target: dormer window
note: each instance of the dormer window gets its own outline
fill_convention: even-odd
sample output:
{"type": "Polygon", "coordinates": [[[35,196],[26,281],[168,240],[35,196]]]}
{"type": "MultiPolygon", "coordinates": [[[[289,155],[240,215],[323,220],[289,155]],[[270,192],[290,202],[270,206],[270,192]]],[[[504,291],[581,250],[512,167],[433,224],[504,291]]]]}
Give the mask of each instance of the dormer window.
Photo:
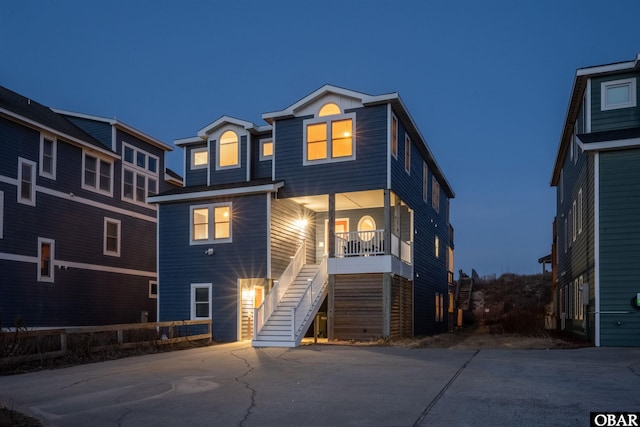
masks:
{"type": "Polygon", "coordinates": [[[239,140],[238,136],[234,131],[229,130],[226,131],[220,136],[218,146],[218,160],[217,164],[218,168],[234,167],[239,165],[239,140]]]}
{"type": "Polygon", "coordinates": [[[353,160],[355,159],[355,137],[353,133],[355,121],[355,114],[351,113],[343,114],[342,110],[336,103],[326,103],[318,111],[317,118],[304,120],[304,153],[303,164],[307,165],[311,164],[353,160]]]}
{"type": "Polygon", "coordinates": [[[605,82],[601,83],[601,110],[603,111],[623,108],[636,107],[636,78],[629,78],[618,80],[605,82]]]}

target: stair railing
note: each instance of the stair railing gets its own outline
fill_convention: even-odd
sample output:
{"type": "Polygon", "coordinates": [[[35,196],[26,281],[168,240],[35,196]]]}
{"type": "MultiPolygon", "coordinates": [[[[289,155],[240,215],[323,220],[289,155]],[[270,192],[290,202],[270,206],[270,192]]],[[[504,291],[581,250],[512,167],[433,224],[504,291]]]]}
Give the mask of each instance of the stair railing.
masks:
{"type": "Polygon", "coordinates": [[[291,308],[291,339],[297,341],[301,333],[304,326],[308,326],[308,321],[311,316],[315,315],[319,306],[322,302],[321,298],[324,294],[327,282],[328,275],[327,264],[327,259],[324,258],[315,274],[313,278],[307,280],[307,285],[296,307],[291,308]]]}
{"type": "Polygon", "coordinates": [[[274,286],[265,297],[262,303],[259,307],[254,309],[254,329],[253,334],[255,340],[263,326],[277,307],[279,302],[287,291],[289,287],[294,281],[306,261],[306,242],[303,240],[287,267],[278,280],[274,281],[274,286]]]}

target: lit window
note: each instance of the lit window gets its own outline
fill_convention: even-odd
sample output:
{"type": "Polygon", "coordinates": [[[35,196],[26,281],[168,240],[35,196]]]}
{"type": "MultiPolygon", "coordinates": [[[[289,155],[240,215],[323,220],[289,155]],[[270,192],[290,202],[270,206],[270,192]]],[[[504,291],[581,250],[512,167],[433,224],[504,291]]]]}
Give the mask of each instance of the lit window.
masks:
{"type": "Polygon", "coordinates": [[[206,283],[204,284],[191,284],[191,319],[194,320],[211,318],[211,297],[212,283],[206,283]]]}
{"type": "Polygon", "coordinates": [[[636,106],[636,78],[629,78],[601,83],[601,110],[603,111],[623,108],[634,107],[636,106]]]}
{"type": "Polygon", "coordinates": [[[410,167],[411,147],[411,141],[409,137],[410,136],[405,136],[405,171],[410,174],[410,167]]]}
{"type": "Polygon", "coordinates": [[[435,257],[438,258],[439,258],[439,249],[440,245],[439,238],[438,236],[435,236],[434,243],[434,249],[435,257]]]}
{"type": "Polygon", "coordinates": [[[342,114],[340,108],[337,104],[333,103],[328,103],[323,106],[319,111],[318,116],[321,117],[332,115],[342,114]]]}
{"type": "Polygon", "coordinates": [[[195,206],[191,206],[191,244],[224,243],[232,242],[231,215],[232,207],[230,203],[224,204],[215,204],[195,206]]]}
{"type": "Polygon", "coordinates": [[[395,159],[396,157],[397,159],[398,143],[398,121],[396,117],[392,115],[391,144],[391,152],[395,159]]]}
{"type": "Polygon", "coordinates": [[[371,241],[375,235],[374,231],[376,230],[376,224],[374,219],[371,216],[367,215],[361,218],[358,223],[358,229],[360,239],[366,241],[371,241]]]}
{"type": "Polygon", "coordinates": [[[273,151],[274,149],[272,140],[261,140],[260,143],[260,160],[268,160],[272,158],[273,156],[273,151]]]}
{"type": "Polygon", "coordinates": [[[19,188],[17,196],[18,203],[35,206],[36,202],[35,180],[36,166],[35,162],[22,158],[18,158],[18,180],[19,188]]]}
{"type": "Polygon", "coordinates": [[[432,205],[433,209],[437,212],[439,212],[440,204],[439,202],[440,198],[440,186],[435,176],[432,176],[432,205]]]}
{"type": "Polygon", "coordinates": [[[423,162],[423,172],[422,193],[423,199],[426,203],[428,199],[428,167],[426,163],[427,162],[423,162]]]}
{"type": "Polygon", "coordinates": [[[98,192],[110,196],[112,193],[112,187],[113,165],[112,163],[88,154],[85,154],[83,159],[84,165],[83,167],[84,173],[83,183],[82,188],[98,192]]]}
{"type": "Polygon", "coordinates": [[[104,217],[104,241],[103,254],[110,256],[120,256],[121,238],[121,221],[104,217]]]}
{"type": "Polygon", "coordinates": [[[191,152],[191,169],[195,169],[206,168],[208,164],[208,150],[205,146],[205,148],[193,149],[191,152]]]}
{"type": "Polygon", "coordinates": [[[331,103],[323,106],[318,114],[317,118],[304,121],[305,144],[304,149],[304,164],[351,160],[355,159],[355,140],[353,132],[355,120],[355,113],[341,114],[340,108],[335,104],[331,103]]]}
{"type": "Polygon", "coordinates": [[[52,179],[56,179],[56,142],[55,138],[41,135],[40,146],[40,164],[39,175],[52,179]]]}
{"type": "Polygon", "coordinates": [[[227,167],[239,165],[239,142],[238,135],[232,131],[225,131],[220,137],[218,147],[219,147],[218,158],[218,168],[227,167]]]}
{"type": "Polygon", "coordinates": [[[50,239],[38,238],[38,244],[39,248],[38,253],[38,269],[37,280],[41,282],[54,282],[54,270],[53,266],[54,260],[54,250],[55,242],[50,239]]]}

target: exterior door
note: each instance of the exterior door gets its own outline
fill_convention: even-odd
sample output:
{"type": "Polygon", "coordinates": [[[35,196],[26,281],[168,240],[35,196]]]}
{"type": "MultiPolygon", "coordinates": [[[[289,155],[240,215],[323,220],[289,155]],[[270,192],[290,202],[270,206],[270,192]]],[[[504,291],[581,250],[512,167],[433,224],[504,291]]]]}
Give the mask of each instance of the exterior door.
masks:
{"type": "MultiPolygon", "coordinates": [[[[341,233],[347,233],[349,230],[349,218],[340,218],[335,220],[335,226],[334,230],[336,234],[341,233]]],[[[325,220],[325,236],[324,242],[325,250],[325,254],[328,253],[328,220],[325,220]]]]}

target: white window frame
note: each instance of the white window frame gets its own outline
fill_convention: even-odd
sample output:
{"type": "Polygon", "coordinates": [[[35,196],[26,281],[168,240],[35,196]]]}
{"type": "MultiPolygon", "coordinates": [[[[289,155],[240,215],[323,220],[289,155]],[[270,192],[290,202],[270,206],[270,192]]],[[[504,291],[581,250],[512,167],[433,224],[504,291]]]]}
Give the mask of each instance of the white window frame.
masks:
{"type": "Polygon", "coordinates": [[[39,175],[50,179],[54,180],[56,179],[57,159],[57,139],[50,135],[45,134],[41,134],[40,137],[39,169],[39,175]],[[52,155],[51,166],[52,170],[50,172],[44,170],[44,149],[45,141],[51,141],[52,145],[52,155]]]}
{"type": "Polygon", "coordinates": [[[346,113],[342,114],[330,115],[304,120],[303,123],[303,166],[327,163],[335,163],[356,160],[356,149],[357,145],[356,136],[356,113],[346,113]],[[352,155],[332,158],[332,122],[346,120],[351,119],[352,123],[352,131],[351,135],[352,141],[352,155]],[[307,138],[307,129],[309,125],[319,124],[325,122],[327,130],[326,141],[327,145],[325,158],[312,160],[307,160],[308,143],[307,138]]]}
{"type": "Polygon", "coordinates": [[[3,233],[4,227],[4,192],[0,190],[0,239],[3,239],[4,237],[3,233]]]}
{"type": "Polygon", "coordinates": [[[435,175],[432,175],[432,206],[435,211],[439,213],[440,211],[440,192],[441,190],[440,185],[435,175]]]}
{"type": "Polygon", "coordinates": [[[275,151],[275,146],[274,142],[272,138],[267,138],[263,139],[259,139],[259,160],[261,161],[265,161],[270,160],[273,158],[275,151]],[[271,143],[272,145],[272,154],[270,155],[264,155],[264,147],[266,143],[271,143]]]}
{"type": "Polygon", "coordinates": [[[54,283],[54,276],[55,244],[55,240],[39,237],[38,240],[38,246],[37,250],[38,254],[37,275],[37,282],[45,282],[54,283]],[[42,244],[44,243],[50,245],[50,276],[43,276],[41,271],[42,257],[42,244]]]}
{"type": "Polygon", "coordinates": [[[212,315],[212,283],[191,283],[190,310],[190,314],[191,320],[196,320],[211,319],[212,315]],[[204,317],[200,317],[196,316],[196,300],[195,302],[196,290],[196,289],[200,288],[208,288],[208,303],[209,305],[208,316],[204,317]]]}
{"type": "MultiPolygon", "coordinates": [[[[215,140],[216,154],[215,170],[219,170],[236,169],[242,167],[242,136],[246,135],[240,134],[237,130],[226,128],[228,129],[222,129],[215,140]],[[231,131],[236,135],[237,139],[237,152],[238,160],[237,164],[222,166],[220,164],[221,157],[220,156],[220,148],[221,138],[227,131],[231,131]]],[[[215,141],[213,140],[209,140],[209,145],[215,141]]]]}
{"type": "Polygon", "coordinates": [[[18,168],[17,191],[17,202],[23,204],[31,206],[36,206],[36,170],[37,166],[35,162],[24,158],[18,157],[18,168]],[[30,174],[29,178],[31,184],[29,198],[22,198],[22,186],[23,176],[22,172],[23,168],[23,165],[28,165],[30,168],[30,174]]]}
{"type": "Polygon", "coordinates": [[[405,133],[405,142],[404,147],[405,151],[404,156],[404,164],[405,170],[407,174],[410,174],[411,164],[411,138],[407,135],[405,133]]]}
{"type": "Polygon", "coordinates": [[[152,298],[157,299],[158,297],[158,293],[157,280],[149,280],[149,298],[152,298]],[[153,286],[155,285],[155,289],[156,291],[154,294],[153,290],[153,286]]]}
{"type": "Polygon", "coordinates": [[[210,157],[208,151],[208,147],[202,147],[200,148],[196,148],[192,149],[190,153],[191,159],[190,166],[190,170],[207,169],[210,161],[210,157]],[[195,156],[197,153],[201,153],[206,151],[207,155],[207,161],[205,164],[199,165],[195,165],[195,156]]]}
{"type": "Polygon", "coordinates": [[[121,230],[121,221],[119,220],[107,217],[104,217],[103,248],[103,255],[117,257],[121,257],[121,239],[122,235],[121,230]],[[108,249],[107,240],[108,237],[107,232],[109,223],[117,225],[117,244],[117,248],[115,251],[111,251],[108,249]]]}
{"type": "Polygon", "coordinates": [[[158,157],[148,152],[123,141],[122,144],[122,164],[121,187],[121,200],[131,203],[156,209],[155,205],[149,205],[147,202],[149,195],[150,180],[154,180],[156,188],[152,195],[158,194],[159,178],[160,162],[158,157]],[[125,171],[133,173],[133,180],[132,197],[130,198],[125,195],[125,171]],[[139,200],[137,195],[138,185],[138,177],[144,178],[143,200],[139,200]],[[133,150],[133,163],[126,161],[124,153],[127,148],[133,150]],[[149,158],[155,159],[156,163],[156,172],[149,170],[149,158]],[[143,154],[145,157],[145,164],[142,166],[137,165],[138,154],[143,154]]]}
{"type": "Polygon", "coordinates": [[[81,184],[81,188],[90,191],[111,197],[113,196],[114,176],[114,162],[110,159],[96,155],[96,153],[83,151],[82,162],[81,184]],[[96,159],[96,174],[95,187],[90,185],[86,184],[85,180],[86,168],[86,160],[88,156],[96,159]],[[101,166],[101,162],[107,163],[109,166],[109,191],[100,188],[101,166]]]}
{"type": "Polygon", "coordinates": [[[425,203],[428,203],[428,167],[427,163],[423,161],[423,180],[422,184],[423,188],[422,189],[422,193],[423,199],[425,203]]]}
{"type": "Polygon", "coordinates": [[[392,113],[391,128],[391,148],[390,146],[392,156],[396,159],[397,159],[398,153],[398,129],[399,123],[397,117],[393,114],[392,113]],[[395,124],[395,130],[394,127],[394,122],[395,124]],[[395,140],[395,145],[394,143],[395,140]]]}
{"type": "Polygon", "coordinates": [[[577,202],[578,201],[574,200],[572,206],[573,215],[572,218],[572,239],[575,243],[577,237],[578,225],[578,219],[577,202]]]}
{"type": "Polygon", "coordinates": [[[225,243],[231,243],[233,235],[233,202],[224,202],[220,203],[199,205],[191,205],[189,211],[190,215],[189,218],[189,239],[190,245],[218,244],[225,243]],[[229,220],[229,238],[224,238],[216,239],[214,234],[215,220],[215,208],[220,207],[225,207],[225,206],[229,208],[230,217],[229,220]],[[194,240],[193,237],[193,211],[197,209],[204,209],[207,208],[208,220],[208,239],[194,240]]]}
{"type": "Polygon", "coordinates": [[[634,107],[637,105],[636,98],[636,78],[628,78],[626,79],[622,79],[604,82],[601,83],[601,111],[606,111],[618,109],[634,107]],[[623,87],[625,85],[629,91],[629,101],[624,103],[612,104],[609,103],[607,97],[607,89],[614,87],[623,87]]]}

